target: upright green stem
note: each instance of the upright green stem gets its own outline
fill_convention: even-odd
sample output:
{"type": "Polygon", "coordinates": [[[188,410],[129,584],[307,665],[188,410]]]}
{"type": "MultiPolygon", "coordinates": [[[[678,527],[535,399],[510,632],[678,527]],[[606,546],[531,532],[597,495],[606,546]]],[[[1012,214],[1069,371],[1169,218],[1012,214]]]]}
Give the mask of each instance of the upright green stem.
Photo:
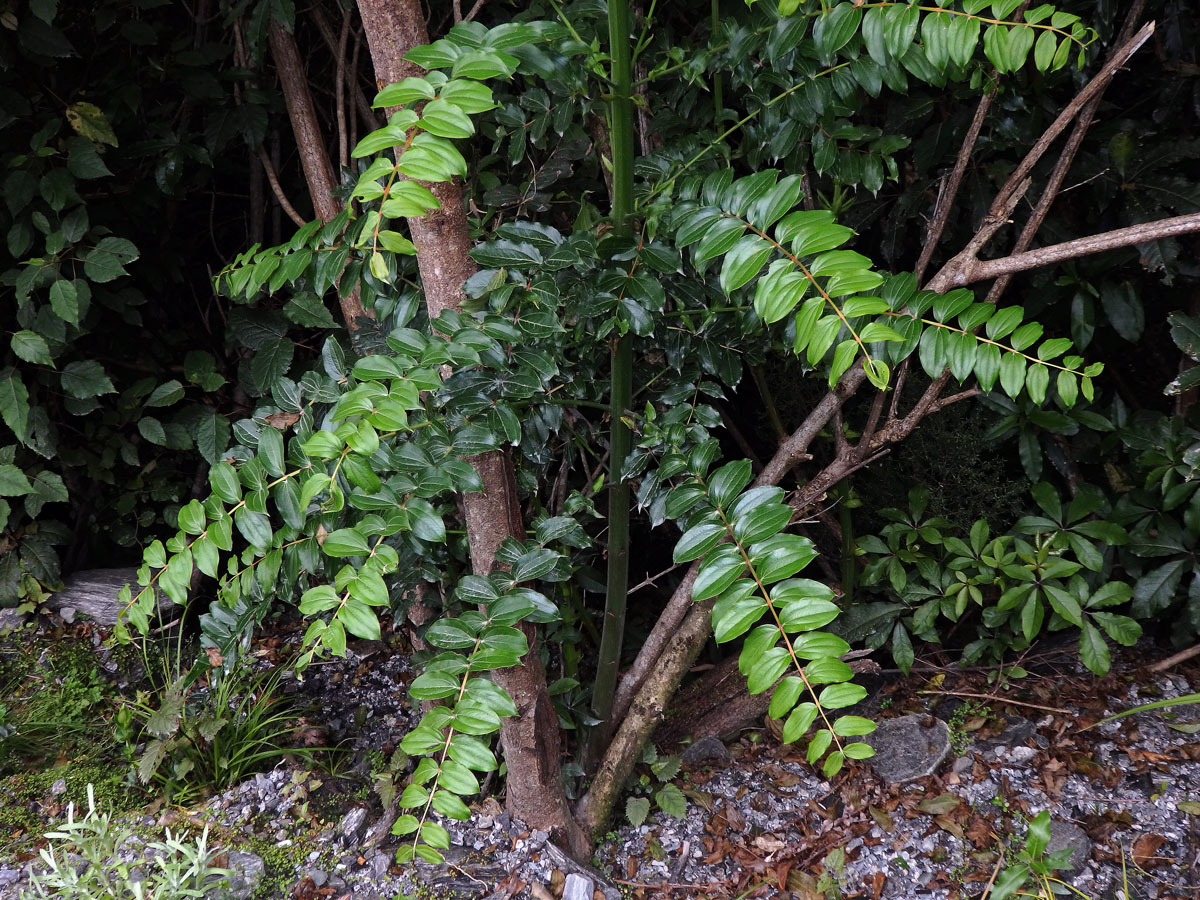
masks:
{"type": "MultiPolygon", "coordinates": [[[[721,73],[717,72],[714,76],[713,82],[714,124],[718,124],[724,107],[723,96],[723,85],[721,73]]],[[[720,23],[719,0],[711,0],[711,22],[712,40],[715,42],[720,23]]]]}
{"type": "Polygon", "coordinates": [[[844,482],[839,488],[840,502],[838,508],[839,525],[841,530],[841,578],[843,593],[843,608],[849,608],[853,602],[858,575],[858,570],[854,552],[856,543],[852,513],[847,503],[852,495],[848,482],[844,482]]]}
{"type": "MultiPolygon", "coordinates": [[[[623,641],[628,573],[630,492],[621,474],[631,447],[631,433],[623,419],[632,402],[633,355],[631,333],[615,340],[611,353],[610,454],[608,529],[608,568],[605,611],[592,704],[595,715],[602,723],[597,730],[593,750],[610,731],[607,720],[611,712],[623,641]]],[[[616,236],[632,234],[634,138],[629,0],[609,0],[608,11],[612,90],[609,113],[610,139],[613,168],[611,215],[616,236]]]]}

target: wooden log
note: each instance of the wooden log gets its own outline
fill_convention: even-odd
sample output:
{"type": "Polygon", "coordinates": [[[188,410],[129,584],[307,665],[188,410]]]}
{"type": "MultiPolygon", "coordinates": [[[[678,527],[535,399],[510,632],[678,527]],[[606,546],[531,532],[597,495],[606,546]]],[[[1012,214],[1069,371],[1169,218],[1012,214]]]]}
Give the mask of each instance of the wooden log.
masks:
{"type": "MultiPolygon", "coordinates": [[[[123,585],[131,584],[137,592],[136,567],[94,569],[77,571],[65,579],[64,588],[50,596],[45,602],[45,606],[61,614],[66,611],[69,617],[72,611],[106,627],[115,625],[119,613],[124,606],[116,600],[123,585]]],[[[157,594],[159,611],[172,603],[160,590],[157,594]]]]}

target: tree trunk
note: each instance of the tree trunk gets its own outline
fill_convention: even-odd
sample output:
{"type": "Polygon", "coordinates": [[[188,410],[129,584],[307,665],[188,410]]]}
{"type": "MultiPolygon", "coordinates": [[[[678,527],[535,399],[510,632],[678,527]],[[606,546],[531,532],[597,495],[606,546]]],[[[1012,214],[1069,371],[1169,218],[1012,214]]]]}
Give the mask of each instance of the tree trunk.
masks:
{"type": "MultiPolygon", "coordinates": [[[[335,195],[337,181],[324,141],[313,103],[308,80],[294,37],[277,22],[272,22],[269,31],[269,42],[297,145],[305,177],[316,215],[325,222],[339,215],[343,207],[335,195]]],[[[356,285],[344,298],[339,295],[342,313],[351,335],[358,330],[360,318],[375,318],[362,305],[360,288],[356,285]]]]}
{"type": "MultiPolygon", "coordinates": [[[[492,672],[493,680],[512,697],[519,715],[502,723],[501,742],[508,771],[507,804],[510,811],[533,827],[550,832],[554,839],[574,856],[585,859],[591,851],[585,836],[571,814],[563,787],[560,765],[561,740],[556,711],[548,694],[537,643],[537,630],[527,624],[523,629],[531,647],[522,666],[492,672]]],[[[426,184],[441,203],[441,209],[409,221],[430,318],[435,319],[444,309],[457,309],[463,298],[462,285],[477,269],[468,255],[471,243],[460,187],[452,182],[426,184]]],[[[505,537],[525,538],[512,463],[505,451],[494,451],[471,459],[483,482],[484,492],[466,494],[461,497],[473,570],[483,575],[493,570],[496,550],[505,537]]],[[[379,88],[424,71],[402,58],[410,48],[429,42],[421,7],[415,0],[358,0],[379,88]]]]}

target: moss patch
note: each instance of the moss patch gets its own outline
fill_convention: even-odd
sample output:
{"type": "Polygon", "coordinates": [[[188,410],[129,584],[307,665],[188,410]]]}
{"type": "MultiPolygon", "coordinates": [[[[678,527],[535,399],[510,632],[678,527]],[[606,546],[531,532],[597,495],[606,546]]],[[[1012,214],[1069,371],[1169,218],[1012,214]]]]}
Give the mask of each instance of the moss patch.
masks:
{"type": "Polygon", "coordinates": [[[88,783],[92,785],[97,806],[104,811],[117,815],[129,812],[145,801],[145,793],[127,785],[123,768],[82,759],[38,771],[19,772],[0,779],[0,794],[6,799],[0,806],[0,845],[10,852],[28,848],[57,820],[65,817],[68,804],[73,802],[77,809],[86,809],[88,783]],[[66,791],[57,795],[52,793],[52,786],[61,779],[66,783],[66,791]]]}

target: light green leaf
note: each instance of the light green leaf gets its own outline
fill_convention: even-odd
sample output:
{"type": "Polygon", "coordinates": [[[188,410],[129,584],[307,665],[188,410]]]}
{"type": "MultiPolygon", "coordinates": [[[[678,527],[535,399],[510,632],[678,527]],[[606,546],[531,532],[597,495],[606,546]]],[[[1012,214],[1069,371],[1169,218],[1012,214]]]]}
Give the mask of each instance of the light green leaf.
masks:
{"type": "Polygon", "coordinates": [[[686,799],[681,790],[673,784],[667,783],[655,795],[656,803],[662,811],[675,818],[683,818],[686,813],[686,799]]]}
{"type": "Polygon", "coordinates": [[[344,528],[333,531],[326,536],[321,546],[324,554],[335,557],[364,556],[369,555],[370,549],[366,539],[361,533],[352,528],[344,528]]]}
{"type": "Polygon", "coordinates": [[[14,353],[24,361],[40,365],[53,366],[53,361],[50,355],[48,344],[40,334],[28,329],[23,329],[15,332],[11,337],[10,345],[14,353]]]}
{"type": "Polygon", "coordinates": [[[632,826],[639,827],[645,822],[650,810],[650,802],[648,798],[644,797],[631,796],[627,799],[625,810],[627,819],[632,826]]]}
{"type": "Polygon", "coordinates": [[[456,106],[442,99],[436,99],[426,104],[421,111],[420,125],[436,136],[454,139],[470,137],[475,130],[470,118],[456,106]]]}
{"type": "Polygon", "coordinates": [[[0,469],[0,496],[20,496],[33,493],[34,489],[25,474],[13,464],[1,464],[0,469]]]}

